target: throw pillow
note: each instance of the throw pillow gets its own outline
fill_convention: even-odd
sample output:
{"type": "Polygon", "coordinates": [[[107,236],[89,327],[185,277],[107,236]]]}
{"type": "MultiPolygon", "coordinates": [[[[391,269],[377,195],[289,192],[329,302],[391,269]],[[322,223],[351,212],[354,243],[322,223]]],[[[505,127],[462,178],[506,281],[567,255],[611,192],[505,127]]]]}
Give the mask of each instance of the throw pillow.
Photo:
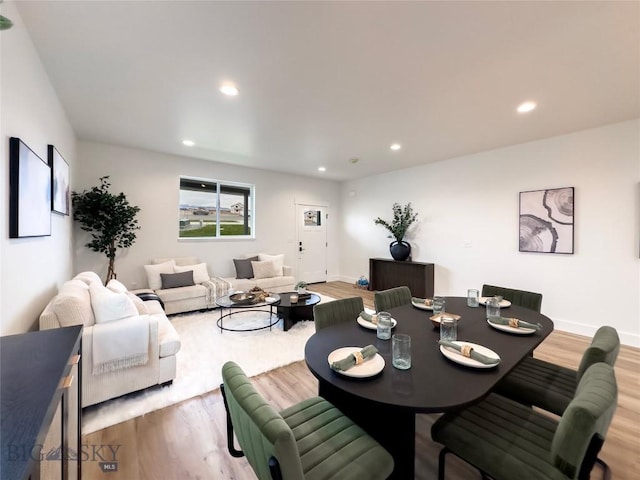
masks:
{"type": "Polygon", "coordinates": [[[110,290],[116,293],[123,293],[127,292],[127,290],[126,286],[117,280],[116,279],[112,279],[107,283],[106,287],[110,290]]]}
{"type": "Polygon", "coordinates": [[[146,315],[150,314],[150,312],[145,303],[142,299],[135,294],[128,291],[127,290],[126,294],[132,301],[134,304],[137,310],[139,315],[146,315]]]}
{"type": "Polygon", "coordinates": [[[176,288],[195,285],[194,280],[194,274],[193,270],[189,270],[185,272],[166,274],[168,273],[160,273],[161,279],[162,289],[167,289],[176,288]]]}
{"type": "Polygon", "coordinates": [[[254,277],[254,274],[251,263],[253,261],[258,261],[259,259],[257,256],[249,258],[243,259],[233,259],[235,265],[236,271],[236,279],[249,279],[254,277]]]}
{"type": "Polygon", "coordinates": [[[149,288],[153,290],[161,289],[162,285],[160,274],[163,273],[174,273],[175,264],[174,260],[169,260],[169,261],[162,263],[150,265],[145,265],[144,268],[147,276],[148,284],[149,288]]]}
{"type": "Polygon", "coordinates": [[[97,324],[123,319],[138,315],[138,311],[132,300],[128,297],[126,293],[116,293],[96,282],[92,282],[89,288],[91,300],[91,306],[95,316],[95,320],[97,324]]]}
{"type": "Polygon", "coordinates": [[[193,280],[195,284],[200,284],[206,282],[210,280],[210,276],[209,276],[206,263],[195,264],[197,265],[180,266],[176,265],[173,270],[177,273],[180,273],[189,271],[193,271],[193,280]]]}
{"type": "Polygon", "coordinates": [[[74,279],[82,281],[88,285],[93,282],[96,281],[100,283],[103,283],[98,275],[98,274],[92,271],[85,271],[77,274],[74,278],[74,279]]]}
{"type": "Polygon", "coordinates": [[[92,310],[89,290],[89,286],[81,280],[74,279],[64,283],[58,294],[54,299],[52,304],[52,308],[61,326],[84,325],[86,328],[95,324],[95,318],[92,310]]]}
{"type": "Polygon", "coordinates": [[[251,263],[254,274],[254,279],[270,278],[278,276],[275,262],[271,261],[252,261],[251,263]]]}
{"type": "Polygon", "coordinates": [[[273,261],[275,265],[276,273],[277,274],[272,276],[283,276],[284,254],[275,255],[271,255],[259,253],[259,261],[273,261]]]}

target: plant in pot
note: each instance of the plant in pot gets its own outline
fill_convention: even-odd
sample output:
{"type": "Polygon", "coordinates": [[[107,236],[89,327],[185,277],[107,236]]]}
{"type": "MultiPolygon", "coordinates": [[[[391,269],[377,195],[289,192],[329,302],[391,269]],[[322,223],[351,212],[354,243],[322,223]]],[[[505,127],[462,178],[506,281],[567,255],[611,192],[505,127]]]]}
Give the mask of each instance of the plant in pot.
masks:
{"type": "Polygon", "coordinates": [[[295,288],[296,288],[299,295],[304,294],[306,294],[307,290],[306,290],[308,285],[307,282],[303,281],[299,281],[296,285],[295,288]]]}
{"type": "Polygon", "coordinates": [[[379,217],[373,220],[376,225],[381,225],[387,229],[390,233],[389,238],[395,239],[389,246],[391,255],[395,261],[405,261],[411,255],[411,245],[404,240],[407,231],[411,224],[415,223],[418,214],[414,213],[410,202],[402,208],[399,203],[393,203],[393,218],[391,224],[379,217]]]}
{"type": "Polygon", "coordinates": [[[139,207],[130,205],[126,197],[121,191],[117,196],[108,191],[111,185],[108,181],[108,176],[100,177],[100,185],[81,192],[72,192],[73,218],[80,223],[80,229],[91,233],[91,240],[84,245],[94,251],[104,253],[109,260],[107,275],[105,284],[111,279],[116,277],[114,266],[117,248],[129,248],[136,240],[136,232],[139,228],[136,216],[140,209],[139,207]]]}

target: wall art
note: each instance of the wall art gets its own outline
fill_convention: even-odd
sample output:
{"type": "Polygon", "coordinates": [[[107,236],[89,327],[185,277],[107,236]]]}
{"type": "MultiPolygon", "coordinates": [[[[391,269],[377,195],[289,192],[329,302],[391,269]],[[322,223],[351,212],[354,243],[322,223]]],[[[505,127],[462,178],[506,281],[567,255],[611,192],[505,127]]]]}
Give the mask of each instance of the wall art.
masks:
{"type": "Polygon", "coordinates": [[[10,137],[10,178],[9,213],[9,238],[44,236],[51,235],[51,167],[37,155],[23,142],[19,138],[10,137]]]}
{"type": "Polygon", "coordinates": [[[520,192],[519,201],[519,252],[531,252],[569,254],[574,254],[574,187],[569,187],[552,189],[520,192]]]}
{"type": "Polygon", "coordinates": [[[48,162],[51,169],[51,210],[59,214],[69,215],[70,209],[70,191],[69,166],[65,160],[53,145],[48,145],[48,162]]]}

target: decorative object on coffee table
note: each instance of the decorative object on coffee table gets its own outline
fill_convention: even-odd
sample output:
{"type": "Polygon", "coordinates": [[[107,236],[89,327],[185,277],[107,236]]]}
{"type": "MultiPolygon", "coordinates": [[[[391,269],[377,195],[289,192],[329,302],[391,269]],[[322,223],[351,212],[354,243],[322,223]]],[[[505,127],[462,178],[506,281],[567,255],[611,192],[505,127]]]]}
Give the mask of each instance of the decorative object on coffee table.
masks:
{"type": "Polygon", "coordinates": [[[299,295],[303,295],[307,293],[307,286],[308,286],[307,282],[303,281],[299,281],[296,285],[295,287],[299,295]]]}
{"type": "Polygon", "coordinates": [[[410,257],[411,251],[411,245],[404,240],[407,231],[411,224],[415,223],[418,214],[414,213],[410,202],[402,208],[399,203],[393,203],[393,218],[391,224],[379,217],[373,220],[376,225],[381,225],[387,229],[390,233],[389,238],[396,238],[389,246],[391,255],[396,261],[405,261],[410,257]]]}

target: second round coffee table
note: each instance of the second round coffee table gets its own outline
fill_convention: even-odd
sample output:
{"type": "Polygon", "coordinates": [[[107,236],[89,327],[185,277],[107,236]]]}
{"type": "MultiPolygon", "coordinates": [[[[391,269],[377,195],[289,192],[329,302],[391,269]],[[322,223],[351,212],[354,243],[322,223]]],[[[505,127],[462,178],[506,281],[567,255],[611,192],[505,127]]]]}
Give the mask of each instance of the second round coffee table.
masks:
{"type": "Polygon", "coordinates": [[[287,331],[296,322],[302,320],[314,320],[313,313],[313,306],[319,303],[321,299],[319,295],[312,293],[308,294],[308,297],[299,298],[297,303],[291,303],[290,296],[297,293],[295,292],[285,292],[280,294],[280,302],[277,306],[277,314],[283,321],[283,330],[287,331]]]}

